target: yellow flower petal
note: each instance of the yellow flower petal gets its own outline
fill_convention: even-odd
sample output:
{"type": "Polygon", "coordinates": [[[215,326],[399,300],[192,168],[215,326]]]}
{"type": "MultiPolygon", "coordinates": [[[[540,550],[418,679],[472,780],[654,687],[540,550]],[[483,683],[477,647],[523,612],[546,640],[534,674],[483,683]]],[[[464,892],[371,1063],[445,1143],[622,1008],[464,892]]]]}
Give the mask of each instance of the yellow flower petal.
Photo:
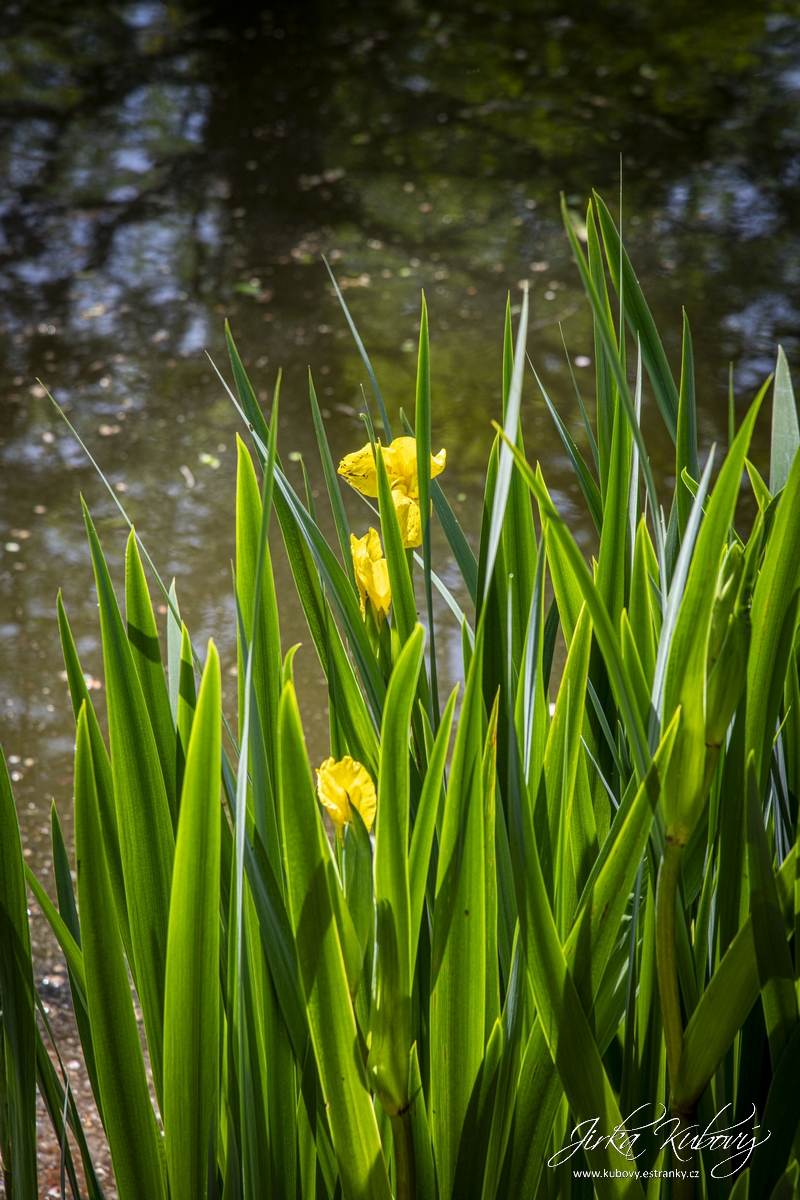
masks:
{"type": "Polygon", "coordinates": [[[387,564],[383,554],[379,536],[375,528],[370,528],[366,536],[360,539],[351,534],[351,552],[356,580],[359,588],[362,616],[366,617],[366,602],[368,598],[372,605],[379,625],[388,614],[391,601],[391,592],[387,564]]]}
{"type": "Polygon", "coordinates": [[[398,490],[394,490],[392,494],[397,514],[404,547],[409,548],[415,548],[421,545],[422,539],[421,512],[418,502],[398,490]]]}
{"type": "Polygon", "coordinates": [[[391,490],[399,489],[413,498],[417,498],[418,492],[417,459],[416,440],[410,437],[399,437],[394,440],[389,447],[384,449],[384,459],[386,466],[391,490]]]}
{"type": "Polygon", "coordinates": [[[351,806],[357,810],[367,830],[371,830],[375,817],[377,804],[374,782],[364,766],[349,756],[345,756],[342,760],[336,761],[331,757],[324,761],[317,771],[317,787],[320,801],[327,810],[339,836],[343,837],[345,825],[352,820],[351,806]]]}
{"type": "Polygon", "coordinates": [[[351,486],[362,494],[372,497],[377,497],[377,474],[371,445],[367,444],[360,450],[345,457],[339,464],[338,474],[342,475],[351,486]]]}
{"type": "MultiPolygon", "coordinates": [[[[391,490],[397,490],[413,499],[418,499],[418,484],[416,439],[409,437],[398,437],[387,447],[381,447],[391,490]]],[[[373,497],[377,496],[377,476],[371,445],[367,444],[360,450],[345,457],[340,463],[338,471],[354,488],[363,494],[373,497]]],[[[436,478],[446,467],[446,450],[442,449],[437,455],[431,457],[431,477],[436,478]]]]}
{"type": "Polygon", "coordinates": [[[340,765],[330,756],[317,770],[317,790],[323,806],[327,809],[333,823],[337,830],[341,830],[350,819],[350,807],[348,795],[346,790],[338,780],[341,773],[338,769],[340,765]]]}

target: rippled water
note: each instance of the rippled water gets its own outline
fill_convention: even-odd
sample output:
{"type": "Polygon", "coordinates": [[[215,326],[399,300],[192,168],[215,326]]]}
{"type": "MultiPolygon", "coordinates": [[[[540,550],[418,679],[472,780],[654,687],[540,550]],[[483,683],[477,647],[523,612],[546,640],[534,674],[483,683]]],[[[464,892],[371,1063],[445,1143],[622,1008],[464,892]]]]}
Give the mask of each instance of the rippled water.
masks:
{"type": "MultiPolygon", "coordinates": [[[[235,651],[230,573],[236,415],[204,353],[225,367],[223,321],[227,315],[263,402],[283,367],[281,452],[298,487],[303,455],[315,488],[322,486],[307,402],[306,368],[312,367],[335,457],[363,443],[361,386],[367,381],[320,259],[326,253],[343,287],[393,413],[412,404],[420,289],[425,288],[431,319],[435,442],[449,450],[445,486],[471,537],[477,532],[492,418],[500,408],[500,347],[505,296],[529,280],[533,307],[532,358],[577,441],[582,439],[558,324],[590,408],[593,389],[591,328],[557,215],[560,189],[579,220],[593,185],[616,207],[620,153],[624,153],[624,233],[673,363],[678,361],[682,303],[692,322],[697,359],[701,448],[726,439],[727,364],[734,362],[738,412],[771,368],[779,339],[795,364],[800,356],[800,13],[797,4],[705,3],[440,4],[435,11],[412,1],[272,5],[73,4],[36,0],[4,7],[0,65],[0,737],[13,768],[27,851],[39,870],[48,871],[49,799],[69,815],[73,729],[55,623],[55,593],[61,587],[85,669],[104,707],[95,599],[79,504],[82,492],[94,516],[118,583],[126,532],[115,506],[36,380],[50,389],[90,445],[166,578],[176,577],[182,609],[197,644],[216,633],[233,698],[235,651]]],[[[547,412],[529,379],[523,408],[528,447],[585,546],[592,544],[588,518],[547,412]]],[[[324,692],[277,540],[275,545],[285,641],[308,643],[297,662],[312,755],[327,754],[324,692]]],[[[646,395],[644,419],[660,479],[672,471],[668,440],[646,395]]],[[[765,414],[753,456],[763,465],[769,438],[765,414]]],[[[366,529],[368,513],[348,496],[352,519],[366,529]]],[[[438,546],[439,570],[452,579],[445,546],[438,546]]],[[[459,672],[454,628],[452,674],[459,672]]]]}

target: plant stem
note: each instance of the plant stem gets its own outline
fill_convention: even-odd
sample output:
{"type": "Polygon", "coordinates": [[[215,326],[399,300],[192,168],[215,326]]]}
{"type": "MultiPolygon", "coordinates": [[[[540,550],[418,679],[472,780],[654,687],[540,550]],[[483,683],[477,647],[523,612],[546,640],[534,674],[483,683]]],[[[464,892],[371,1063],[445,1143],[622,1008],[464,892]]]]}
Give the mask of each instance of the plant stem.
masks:
{"type": "Polygon", "coordinates": [[[667,1054],[667,1063],[671,1087],[674,1088],[683,1045],[683,1034],[677,969],[676,946],[676,896],[683,847],[668,834],[658,876],[656,902],[656,936],[657,968],[667,1054]]]}
{"type": "MultiPolygon", "coordinates": [[[[676,937],[676,904],[681,858],[685,844],[668,831],[658,877],[656,899],[656,947],[658,979],[665,1036],[670,1087],[673,1095],[683,1048],[683,1032],[677,966],[676,937]]],[[[676,1177],[673,1182],[672,1200],[692,1200],[695,1191],[692,1180],[676,1177]]],[[[672,1115],[679,1120],[678,1136],[691,1119],[691,1114],[671,1106],[672,1115]]],[[[682,1171],[686,1170],[687,1164],[674,1155],[674,1166],[682,1171]]]]}
{"type": "Polygon", "coordinates": [[[393,1138],[396,1180],[395,1200],[414,1200],[416,1193],[415,1166],[410,1106],[390,1118],[393,1138]]]}

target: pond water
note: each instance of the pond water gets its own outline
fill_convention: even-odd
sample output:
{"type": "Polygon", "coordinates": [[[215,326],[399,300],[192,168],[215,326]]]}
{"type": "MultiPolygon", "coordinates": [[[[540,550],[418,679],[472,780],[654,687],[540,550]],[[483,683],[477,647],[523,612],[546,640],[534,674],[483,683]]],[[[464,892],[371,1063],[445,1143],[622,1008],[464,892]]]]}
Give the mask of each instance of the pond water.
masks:
{"type": "MultiPolygon", "coordinates": [[[[591,327],[558,216],[559,191],[580,220],[594,185],[617,212],[620,154],[624,165],[624,233],[673,364],[679,357],[682,304],[691,317],[698,368],[700,449],[726,440],[728,364],[733,362],[738,414],[772,368],[778,340],[796,365],[800,352],[800,10],[797,4],[718,0],[441,3],[434,9],[411,0],[272,4],[104,3],[33,0],[5,5],[0,25],[0,739],[11,764],[29,860],[48,878],[50,799],[69,818],[73,730],[54,613],[60,587],[99,710],[104,706],[96,603],[79,502],[82,492],[94,516],[115,578],[120,583],[126,531],[114,503],[43,393],[43,383],[64,407],[107,474],[164,576],[176,578],[181,607],[198,648],[212,632],[220,644],[229,702],[235,694],[234,614],[230,590],[236,415],[205,354],[227,375],[222,322],[228,317],[261,399],[268,407],[278,368],[283,368],[280,450],[298,487],[303,455],[315,490],[322,486],[308,404],[307,369],[311,366],[335,457],[361,446],[362,366],[320,259],[328,255],[371,355],[391,413],[411,408],[421,287],[425,289],[431,318],[434,442],[449,452],[443,483],[471,538],[477,534],[492,419],[500,411],[501,339],[506,295],[518,306],[522,281],[532,288],[531,358],[575,438],[584,444],[558,322],[590,410],[593,388],[591,327]]],[[[589,519],[551,420],[529,376],[522,410],[529,456],[540,459],[554,496],[587,550],[591,545],[589,519]]],[[[305,640],[297,665],[311,756],[327,755],[325,694],[277,539],[275,546],[285,645],[305,640]]],[[[644,418],[659,480],[673,471],[669,443],[646,388],[644,418]]],[[[763,468],[770,434],[765,412],[752,454],[763,468]]],[[[355,496],[346,498],[356,528],[366,530],[370,517],[355,496]]],[[[452,675],[458,675],[458,629],[442,614],[443,639],[452,630],[452,675]]],[[[450,581],[455,571],[440,543],[437,569],[450,581]]]]}

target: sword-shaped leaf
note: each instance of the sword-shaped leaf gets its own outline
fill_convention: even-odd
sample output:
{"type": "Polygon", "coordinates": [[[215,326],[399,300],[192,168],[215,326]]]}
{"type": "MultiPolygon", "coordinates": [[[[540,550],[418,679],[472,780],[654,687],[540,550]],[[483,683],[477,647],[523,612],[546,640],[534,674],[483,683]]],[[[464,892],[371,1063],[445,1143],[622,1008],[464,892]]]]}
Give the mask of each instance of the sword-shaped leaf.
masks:
{"type": "Polygon", "coordinates": [[[219,656],[210,641],[187,753],[174,862],[168,936],[165,991],[163,1117],[171,1200],[193,1200],[203,1194],[217,1093],[219,1018],[219,926],[221,694],[219,656]]]}
{"type": "Polygon", "coordinates": [[[376,948],[370,1026],[371,1037],[368,1069],[370,1080],[390,1118],[407,1107],[409,1058],[412,1043],[411,1024],[411,915],[409,881],[409,731],[425,639],[423,627],[417,624],[394,666],[388,687],[381,736],[381,753],[376,817],[375,860],[376,948]]]}
{"type": "Polygon", "coordinates": [[[787,664],[794,633],[794,614],[797,602],[798,577],[800,572],[800,451],[795,456],[775,514],[762,566],[754,589],[751,613],[751,636],[747,672],[747,749],[756,751],[755,765],[759,787],[763,793],[782,694],[787,664]]]}
{"type": "MultiPolygon", "coordinates": [[[[667,828],[679,832],[684,844],[694,828],[704,802],[703,783],[706,761],[706,699],[707,645],[720,561],[739,495],[745,459],[764,389],[752,404],[722,467],[698,536],[690,571],[671,641],[664,685],[663,714],[668,721],[679,705],[682,711],[681,726],[665,784],[664,813],[667,828]]],[[[742,660],[741,669],[744,675],[745,664],[742,660]]]]}
{"type": "Polygon", "coordinates": [[[684,469],[694,480],[700,476],[697,453],[697,429],[694,362],[690,329],[687,315],[684,310],[683,326],[682,367],[677,422],[676,453],[676,486],[675,499],[679,532],[682,539],[691,508],[691,497],[682,478],[684,469]]]}
{"type": "Polygon", "coordinates": [[[105,856],[86,716],[83,708],[78,719],[75,765],[75,829],[78,890],[88,1005],[104,1121],[120,1200],[140,1200],[145,1196],[158,1200],[167,1200],[159,1133],[149,1093],[137,1022],[119,934],[115,922],[108,917],[113,911],[111,886],[105,856]]]}
{"type": "Polygon", "coordinates": [[[301,981],[313,1047],[317,1061],[345,1200],[358,1200],[367,1195],[379,1200],[390,1200],[391,1191],[361,1055],[355,1021],[329,887],[326,861],[321,839],[325,837],[312,782],[293,685],[289,681],[284,688],[280,708],[280,744],[279,787],[281,825],[290,917],[296,941],[301,981]]]}
{"type": "Polygon", "coordinates": [[[108,868],[110,875],[117,919],[127,959],[135,981],[135,970],[119,840],[119,832],[111,763],[91,701],[59,590],[57,601],[58,621],[62,647],[74,717],[76,722],[82,706],[85,702],[88,725],[108,868]]]}
{"type": "Polygon", "coordinates": [[[587,567],[582,554],[552,502],[540,477],[534,474],[529,465],[512,445],[517,466],[537,500],[547,525],[547,530],[572,576],[574,583],[583,595],[592,619],[594,633],[604,658],[616,701],[623,714],[627,734],[631,742],[638,775],[644,779],[650,759],[646,738],[636,703],[635,691],[626,671],[618,638],[597,587],[587,567]]]}
{"type": "Polygon", "coordinates": [[[130,921],[137,990],[141,1004],[157,1096],[161,1097],[163,1041],[164,986],[168,916],[174,843],[170,811],[153,732],[137,672],[95,528],[84,505],[84,513],[91,550],[98,593],[107,693],[112,769],[126,899],[130,921]]]}
{"type": "Polygon", "coordinates": [[[776,367],[773,400],[769,491],[774,495],[786,484],[794,457],[800,447],[800,429],[795,398],[787,360],[783,347],[779,347],[776,367]]]}
{"type": "Polygon", "coordinates": [[[484,1056],[485,945],[484,823],[482,796],[483,710],[481,666],[483,659],[483,618],[478,627],[457,734],[442,824],[433,923],[430,1023],[431,1121],[440,1195],[451,1195],[464,1123],[475,1082],[484,1056]]]}
{"type": "Polygon", "coordinates": [[[623,294],[625,317],[635,339],[641,343],[642,355],[658,405],[673,442],[676,438],[679,397],[658,332],[627,253],[621,245],[619,234],[609,211],[601,197],[595,192],[594,196],[609,269],[614,286],[618,294],[623,294]],[[620,262],[622,266],[622,284],[620,280],[620,262]]]}
{"type": "Polygon", "coordinates": [[[164,672],[155,618],[134,530],[131,530],[127,543],[125,565],[126,621],[128,638],[154,734],[174,828],[177,823],[177,808],[175,775],[176,759],[175,727],[172,720],[167,684],[164,672]]]}
{"type": "Polygon", "coordinates": [[[345,568],[355,591],[356,585],[350,545],[350,531],[339,483],[330,450],[324,425],[310,371],[309,372],[309,390],[313,421],[329,499],[345,568]]]}
{"type": "Polygon", "coordinates": [[[415,967],[420,927],[424,909],[427,880],[441,796],[444,773],[457,694],[457,686],[450,695],[437,733],[428,757],[428,766],[417,810],[409,853],[409,884],[411,911],[410,923],[412,952],[412,974],[415,967]]]}
{"type": "MultiPolygon", "coordinates": [[[[753,918],[748,914],[713,974],[684,1031],[684,1049],[673,1093],[678,1101],[691,1106],[702,1093],[746,1019],[761,990],[778,964],[775,955],[760,955],[755,943],[753,918]]],[[[794,846],[775,877],[776,894],[787,937],[794,930],[794,896],[797,850],[794,846]]]]}

